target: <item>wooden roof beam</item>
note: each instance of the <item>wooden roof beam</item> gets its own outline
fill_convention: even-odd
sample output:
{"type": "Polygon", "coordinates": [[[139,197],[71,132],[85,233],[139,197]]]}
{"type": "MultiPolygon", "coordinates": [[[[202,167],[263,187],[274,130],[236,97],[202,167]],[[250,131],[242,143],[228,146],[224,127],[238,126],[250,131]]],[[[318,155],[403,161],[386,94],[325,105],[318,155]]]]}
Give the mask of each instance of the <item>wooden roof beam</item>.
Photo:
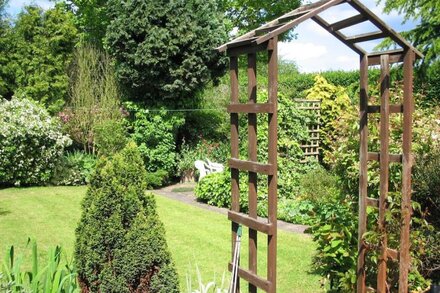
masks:
{"type": "Polygon", "coordinates": [[[270,32],[269,33],[258,38],[256,42],[259,44],[267,41],[278,35],[287,31],[297,25],[308,19],[312,18],[312,17],[317,15],[323,11],[333,6],[341,3],[347,0],[326,0],[319,2],[313,4],[320,4],[315,7],[305,14],[293,20],[288,22],[284,25],[270,32]]]}
{"type": "Polygon", "coordinates": [[[287,15],[283,16],[278,19],[279,23],[281,23],[283,25],[287,22],[295,19],[309,12],[311,10],[307,10],[305,11],[299,12],[292,15],[287,15]]]}
{"type": "Polygon", "coordinates": [[[355,52],[359,54],[359,55],[363,55],[367,53],[363,50],[363,49],[356,45],[351,43],[347,42],[344,35],[340,32],[331,30],[329,26],[331,26],[324,19],[316,15],[317,16],[312,17],[312,18],[315,22],[326,30],[340,41],[343,43],[355,52]]]}
{"type": "Polygon", "coordinates": [[[380,31],[375,31],[377,32],[366,33],[348,37],[346,39],[347,42],[352,43],[356,43],[369,41],[387,37],[388,35],[387,33],[380,31]]]}
{"type": "Polygon", "coordinates": [[[379,18],[365,6],[357,0],[348,0],[347,3],[348,3],[361,14],[366,15],[370,21],[382,31],[387,33],[387,37],[389,37],[402,47],[405,48],[411,48],[419,57],[423,57],[423,54],[414,47],[400,35],[387,25],[379,18]]]}
{"type": "Polygon", "coordinates": [[[260,35],[264,33],[267,33],[283,25],[284,24],[277,24],[275,25],[274,25],[266,27],[256,29],[255,32],[256,35],[260,35]]]}
{"type": "Polygon", "coordinates": [[[395,50],[391,50],[379,52],[376,52],[368,54],[368,64],[369,66],[380,65],[380,56],[385,55],[389,55],[389,63],[394,63],[403,62],[404,53],[404,49],[399,49],[395,50]]]}
{"type": "Polygon", "coordinates": [[[329,25],[330,30],[335,31],[337,31],[354,25],[367,21],[368,19],[365,15],[359,14],[354,16],[337,22],[329,25]]]}
{"type": "Polygon", "coordinates": [[[251,38],[240,40],[226,44],[228,49],[231,48],[239,47],[245,45],[249,45],[257,39],[257,37],[253,37],[251,38]]]}
{"type": "MultiPolygon", "coordinates": [[[[305,11],[306,12],[307,12],[328,2],[330,1],[328,0],[322,0],[315,3],[310,4],[301,6],[294,10],[287,13],[276,19],[265,24],[258,28],[258,29],[262,29],[267,28],[271,26],[276,25],[280,23],[279,19],[289,17],[303,15],[305,11]]],[[[250,38],[255,36],[256,34],[256,29],[255,29],[251,31],[230,41],[230,42],[224,44],[216,48],[216,50],[220,52],[224,52],[228,47],[229,43],[234,43],[238,41],[250,38]]],[[[262,43],[264,42],[258,42],[260,43],[258,44],[262,43]]]]}

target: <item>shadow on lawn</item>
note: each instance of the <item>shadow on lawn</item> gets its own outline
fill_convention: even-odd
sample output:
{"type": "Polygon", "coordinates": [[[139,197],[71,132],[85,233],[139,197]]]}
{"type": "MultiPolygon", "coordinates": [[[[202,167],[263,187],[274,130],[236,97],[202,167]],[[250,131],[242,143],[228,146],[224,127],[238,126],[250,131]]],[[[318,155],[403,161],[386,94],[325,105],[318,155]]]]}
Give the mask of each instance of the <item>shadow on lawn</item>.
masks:
{"type": "Polygon", "coordinates": [[[0,216],[3,216],[11,213],[11,211],[4,209],[0,207],[0,216]]]}

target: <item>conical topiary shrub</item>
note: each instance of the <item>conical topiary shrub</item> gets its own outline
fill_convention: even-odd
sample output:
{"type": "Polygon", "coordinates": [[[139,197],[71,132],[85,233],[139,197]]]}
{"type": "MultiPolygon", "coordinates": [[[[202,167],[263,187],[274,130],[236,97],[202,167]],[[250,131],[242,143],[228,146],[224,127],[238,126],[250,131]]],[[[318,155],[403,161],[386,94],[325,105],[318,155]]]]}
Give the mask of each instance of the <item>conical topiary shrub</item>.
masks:
{"type": "Polygon", "coordinates": [[[89,188],[82,204],[82,215],[76,233],[75,257],[78,270],[78,277],[83,292],[115,292],[119,293],[128,292],[161,292],[166,293],[179,292],[178,277],[166,244],[164,228],[158,217],[153,196],[145,193],[146,184],[144,180],[146,173],[137,146],[133,143],[129,143],[121,152],[115,155],[110,159],[103,158],[99,160],[89,188]]]}

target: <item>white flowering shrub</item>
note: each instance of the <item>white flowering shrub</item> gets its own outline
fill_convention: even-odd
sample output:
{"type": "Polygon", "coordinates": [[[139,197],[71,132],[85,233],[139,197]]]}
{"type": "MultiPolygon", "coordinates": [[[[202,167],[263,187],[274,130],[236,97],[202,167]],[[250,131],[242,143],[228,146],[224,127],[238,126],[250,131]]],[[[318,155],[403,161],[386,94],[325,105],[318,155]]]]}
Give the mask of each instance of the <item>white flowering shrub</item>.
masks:
{"type": "Polygon", "coordinates": [[[56,118],[52,118],[45,109],[26,99],[13,98],[10,102],[0,98],[0,184],[28,185],[43,184],[49,181],[55,168],[56,164],[63,154],[64,148],[72,142],[69,137],[62,134],[61,127],[56,118]]]}

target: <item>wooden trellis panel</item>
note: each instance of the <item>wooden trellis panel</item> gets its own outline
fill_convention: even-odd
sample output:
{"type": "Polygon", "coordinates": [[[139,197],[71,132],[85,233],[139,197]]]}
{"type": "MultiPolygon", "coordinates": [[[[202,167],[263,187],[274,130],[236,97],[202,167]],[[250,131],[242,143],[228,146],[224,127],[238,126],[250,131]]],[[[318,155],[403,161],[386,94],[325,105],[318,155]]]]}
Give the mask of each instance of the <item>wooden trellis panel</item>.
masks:
{"type": "MultiPolygon", "coordinates": [[[[249,283],[249,292],[257,292],[257,288],[272,293],[276,292],[276,258],[277,236],[277,38],[272,38],[265,46],[268,52],[269,62],[268,66],[269,76],[268,84],[269,98],[267,103],[257,104],[256,52],[251,50],[247,54],[248,65],[247,69],[248,83],[248,103],[239,105],[238,94],[238,67],[237,56],[230,56],[231,102],[227,109],[231,116],[231,158],[228,165],[231,169],[232,201],[231,209],[228,213],[228,217],[232,222],[232,251],[234,251],[237,232],[239,225],[248,227],[249,233],[249,258],[248,269],[238,268],[238,276],[249,283]],[[261,163],[257,161],[257,116],[260,112],[268,114],[269,132],[268,163],[261,163]],[[268,221],[262,221],[257,218],[257,188],[258,174],[268,175],[268,221]],[[259,277],[257,270],[257,240],[258,232],[266,234],[268,243],[267,262],[267,278],[259,277]],[[238,113],[247,114],[248,118],[248,160],[239,160],[238,113]],[[248,171],[248,192],[249,214],[241,213],[239,209],[239,171],[248,171]]],[[[228,268],[232,271],[232,262],[228,268]]]]}
{"type": "Polygon", "coordinates": [[[309,136],[309,140],[305,142],[302,142],[301,147],[303,151],[304,155],[304,160],[301,162],[307,162],[307,157],[312,157],[319,161],[320,139],[320,119],[321,101],[319,100],[295,99],[295,102],[298,103],[298,109],[306,111],[313,111],[315,116],[316,116],[316,120],[307,125],[308,129],[309,136]]]}
{"type": "Polygon", "coordinates": [[[409,248],[410,242],[409,238],[411,210],[411,173],[412,161],[411,153],[413,104],[412,87],[414,54],[413,50],[407,50],[402,57],[392,59],[387,53],[379,56],[381,72],[380,79],[380,105],[368,105],[368,65],[377,63],[376,59],[371,59],[367,56],[362,56],[360,64],[360,168],[359,195],[359,248],[357,271],[357,292],[367,292],[365,264],[365,258],[368,248],[363,236],[367,230],[367,206],[378,208],[379,256],[378,261],[377,292],[382,293],[389,292],[389,286],[387,276],[387,265],[389,261],[399,261],[399,293],[408,293],[408,275],[410,264],[409,248]],[[389,162],[402,162],[402,199],[401,222],[401,237],[399,249],[388,247],[388,241],[386,215],[388,202],[387,202],[389,187],[389,162]],[[403,105],[390,105],[390,65],[391,61],[397,62],[404,59],[404,94],[403,105]],[[389,141],[390,127],[389,118],[391,113],[403,113],[403,154],[389,154],[389,141]],[[368,152],[368,114],[380,113],[380,153],[368,152]],[[368,161],[379,161],[380,167],[380,176],[379,195],[378,199],[368,197],[368,161]]]}

